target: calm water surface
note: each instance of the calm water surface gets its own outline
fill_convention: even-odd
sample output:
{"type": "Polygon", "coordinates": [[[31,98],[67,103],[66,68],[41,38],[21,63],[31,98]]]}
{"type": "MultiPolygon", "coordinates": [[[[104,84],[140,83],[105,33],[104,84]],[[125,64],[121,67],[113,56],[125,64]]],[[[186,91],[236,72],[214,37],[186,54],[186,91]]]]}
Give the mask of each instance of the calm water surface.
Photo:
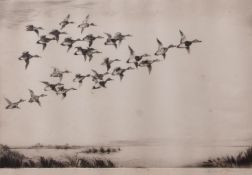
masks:
{"type": "MultiPolygon", "coordinates": [[[[118,167],[137,167],[160,168],[164,168],[181,167],[195,164],[204,161],[208,160],[210,158],[214,158],[227,155],[237,155],[241,151],[245,151],[247,147],[231,147],[217,146],[213,147],[207,146],[190,147],[186,146],[126,146],[122,147],[120,152],[106,154],[94,154],[78,153],[78,157],[97,157],[106,158],[111,160],[116,163],[118,167]]],[[[16,150],[31,158],[35,158],[39,156],[50,157],[57,159],[64,159],[68,155],[73,155],[78,152],[85,150],[85,147],[80,149],[70,149],[66,150],[54,149],[18,149],[16,150]]]]}

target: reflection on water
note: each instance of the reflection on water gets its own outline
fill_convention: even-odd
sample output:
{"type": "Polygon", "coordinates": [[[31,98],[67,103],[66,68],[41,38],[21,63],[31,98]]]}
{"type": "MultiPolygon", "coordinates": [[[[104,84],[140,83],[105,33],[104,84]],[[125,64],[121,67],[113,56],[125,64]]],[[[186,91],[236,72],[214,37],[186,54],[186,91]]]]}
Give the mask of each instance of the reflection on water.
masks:
{"type": "MultiPolygon", "coordinates": [[[[107,158],[115,162],[118,167],[139,167],[160,168],[165,167],[169,168],[174,167],[182,167],[190,165],[194,165],[197,163],[208,160],[209,158],[213,158],[218,157],[229,155],[237,155],[241,151],[246,150],[246,147],[214,147],[200,146],[196,147],[180,146],[126,146],[122,147],[120,152],[108,154],[93,154],[79,153],[78,156],[82,157],[100,157],[107,158]]],[[[35,158],[39,156],[49,157],[53,157],[55,159],[64,159],[66,155],[73,155],[86,149],[84,148],[80,149],[70,149],[66,150],[54,149],[18,149],[16,150],[31,158],[35,158]]]]}

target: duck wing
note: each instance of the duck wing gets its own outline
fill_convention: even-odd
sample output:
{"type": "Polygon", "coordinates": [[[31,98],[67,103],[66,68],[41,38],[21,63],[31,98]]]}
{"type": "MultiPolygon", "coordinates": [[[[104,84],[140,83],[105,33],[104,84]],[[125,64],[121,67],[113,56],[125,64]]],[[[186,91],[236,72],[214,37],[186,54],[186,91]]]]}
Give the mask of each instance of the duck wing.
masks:
{"type": "Polygon", "coordinates": [[[42,43],[42,47],[43,46],[42,48],[44,51],[47,45],[46,43],[42,43]]]}
{"type": "Polygon", "coordinates": [[[59,35],[57,34],[54,35],[56,41],[58,42],[59,40],[59,35]]]}
{"type": "Polygon", "coordinates": [[[63,74],[60,74],[59,77],[60,82],[61,82],[63,78],[63,74]]]}
{"type": "Polygon", "coordinates": [[[5,100],[9,105],[13,103],[7,98],[4,98],[5,100]]]}
{"type": "Polygon", "coordinates": [[[68,51],[72,48],[72,44],[70,45],[68,45],[68,47],[67,52],[70,52],[68,51]]]}
{"type": "Polygon", "coordinates": [[[188,53],[189,55],[190,53],[190,47],[186,47],[186,49],[188,53]]]}
{"type": "Polygon", "coordinates": [[[28,89],[30,93],[31,97],[35,96],[34,95],[34,91],[30,89],[28,89]]]}
{"type": "Polygon", "coordinates": [[[106,64],[107,69],[107,73],[110,69],[111,67],[111,64],[106,64]]]}
{"type": "Polygon", "coordinates": [[[87,23],[89,19],[90,15],[88,14],[85,19],[84,22],[87,23]]]}
{"type": "Polygon", "coordinates": [[[128,47],[130,51],[130,54],[133,55],[134,55],[134,51],[129,45],[128,47]]]}
{"type": "Polygon", "coordinates": [[[91,47],[93,43],[94,40],[89,40],[89,47],[91,47]]]}
{"type": "Polygon", "coordinates": [[[39,35],[39,30],[38,29],[34,29],[34,31],[37,35],[38,37],[39,35]]]}
{"type": "Polygon", "coordinates": [[[92,60],[93,56],[92,54],[88,54],[89,60],[89,62],[92,60]]]}
{"type": "Polygon", "coordinates": [[[179,30],[181,38],[180,40],[180,44],[184,43],[186,41],[186,37],[182,31],[180,30],[179,30]]]}
{"type": "Polygon", "coordinates": [[[106,35],[107,35],[108,38],[112,38],[112,35],[108,33],[103,33],[106,35]]]}
{"type": "Polygon", "coordinates": [[[114,47],[117,49],[117,45],[116,42],[113,42],[114,47]]]}
{"type": "Polygon", "coordinates": [[[23,55],[19,56],[21,57],[18,57],[19,60],[23,60],[23,55]]]}
{"type": "Polygon", "coordinates": [[[149,74],[151,73],[152,69],[152,65],[150,64],[147,65],[147,66],[149,74]]]}
{"type": "Polygon", "coordinates": [[[25,69],[27,69],[29,64],[29,59],[25,59],[25,69]]]}
{"type": "Polygon", "coordinates": [[[40,106],[41,106],[41,102],[38,100],[36,100],[36,103],[40,106]]]}
{"type": "Polygon", "coordinates": [[[66,21],[64,21],[60,24],[61,26],[61,30],[67,25],[66,21]]]}
{"type": "Polygon", "coordinates": [[[64,99],[67,95],[67,93],[65,92],[63,93],[62,94],[62,99],[64,99]]]}
{"type": "Polygon", "coordinates": [[[81,30],[81,34],[82,34],[85,28],[86,27],[82,27],[81,30]]]}
{"type": "Polygon", "coordinates": [[[65,21],[69,20],[70,18],[70,14],[68,14],[64,20],[65,21]]]}
{"type": "Polygon", "coordinates": [[[109,58],[107,57],[105,59],[104,57],[103,63],[102,61],[101,65],[107,65],[108,61],[109,63],[109,58]]]}
{"type": "Polygon", "coordinates": [[[57,73],[61,71],[57,68],[55,67],[51,67],[53,68],[53,73],[57,73]]]}
{"type": "Polygon", "coordinates": [[[84,59],[86,62],[87,56],[86,54],[83,54],[84,59]]]}
{"type": "Polygon", "coordinates": [[[124,74],[122,73],[119,74],[120,80],[121,82],[124,76],[124,74]]]}
{"type": "Polygon", "coordinates": [[[49,83],[45,81],[42,81],[40,82],[48,86],[49,85],[51,85],[49,83]]]}
{"type": "Polygon", "coordinates": [[[98,72],[93,69],[91,71],[96,75],[98,75],[98,72]]]}
{"type": "Polygon", "coordinates": [[[157,40],[159,50],[162,46],[163,48],[163,45],[161,41],[157,38],[156,40],[157,40]]]}

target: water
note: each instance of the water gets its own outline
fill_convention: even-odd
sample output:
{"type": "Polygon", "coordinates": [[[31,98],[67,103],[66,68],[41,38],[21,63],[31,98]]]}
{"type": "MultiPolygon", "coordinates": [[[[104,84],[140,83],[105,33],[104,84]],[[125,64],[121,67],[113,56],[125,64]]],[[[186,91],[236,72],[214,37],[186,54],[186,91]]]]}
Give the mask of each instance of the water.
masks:
{"type": "MultiPolygon", "coordinates": [[[[125,146],[121,147],[121,151],[113,153],[107,154],[93,154],[79,153],[78,156],[81,157],[89,157],[106,158],[111,160],[115,163],[117,167],[122,167],[135,168],[139,167],[156,168],[165,168],[182,167],[187,166],[194,165],[200,162],[208,160],[210,158],[214,158],[229,155],[237,155],[240,151],[244,151],[247,149],[244,147],[240,147],[208,146],[199,146],[189,147],[184,145],[182,146],[125,146]]],[[[30,158],[36,158],[40,156],[49,157],[60,160],[64,160],[65,156],[72,156],[76,153],[85,150],[85,147],[80,149],[69,149],[65,150],[55,149],[15,149],[19,152],[30,158]]]]}

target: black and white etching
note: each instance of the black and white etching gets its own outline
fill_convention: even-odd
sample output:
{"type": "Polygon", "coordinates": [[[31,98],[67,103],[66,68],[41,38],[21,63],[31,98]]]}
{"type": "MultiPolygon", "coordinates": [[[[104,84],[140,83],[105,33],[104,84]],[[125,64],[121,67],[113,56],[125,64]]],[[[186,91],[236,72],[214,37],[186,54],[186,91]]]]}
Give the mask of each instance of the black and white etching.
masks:
{"type": "Polygon", "coordinates": [[[252,112],[251,108],[252,98],[251,64],[252,20],[251,1],[225,0],[156,0],[17,0],[1,0],[0,5],[0,52],[1,56],[0,73],[0,168],[163,168],[216,167],[227,168],[252,167],[252,112]]]}

